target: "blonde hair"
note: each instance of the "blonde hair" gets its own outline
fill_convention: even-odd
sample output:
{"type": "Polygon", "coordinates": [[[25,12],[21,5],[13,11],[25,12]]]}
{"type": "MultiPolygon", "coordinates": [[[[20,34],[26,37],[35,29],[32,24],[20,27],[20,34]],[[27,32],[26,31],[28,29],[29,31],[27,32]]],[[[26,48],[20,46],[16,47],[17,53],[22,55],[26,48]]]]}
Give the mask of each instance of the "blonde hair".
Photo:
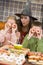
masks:
{"type": "Polygon", "coordinates": [[[7,16],[5,27],[6,29],[6,24],[7,24],[9,19],[10,19],[14,20],[17,25],[17,23],[16,16],[9,16],[8,18],[7,16]]]}
{"type": "Polygon", "coordinates": [[[8,19],[12,19],[16,21],[17,21],[16,18],[16,16],[9,16],[9,18],[8,16],[6,21],[7,23],[8,19]]]}

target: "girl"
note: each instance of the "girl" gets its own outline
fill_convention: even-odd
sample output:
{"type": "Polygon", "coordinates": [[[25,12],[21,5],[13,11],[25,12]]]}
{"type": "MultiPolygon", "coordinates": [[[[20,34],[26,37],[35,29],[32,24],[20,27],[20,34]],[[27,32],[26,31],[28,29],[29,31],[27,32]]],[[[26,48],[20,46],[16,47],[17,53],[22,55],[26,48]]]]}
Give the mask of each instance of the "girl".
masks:
{"type": "Polygon", "coordinates": [[[16,17],[12,16],[11,16],[9,17],[8,17],[5,25],[5,29],[2,31],[0,31],[2,36],[0,36],[1,40],[0,38],[0,43],[2,43],[2,45],[9,44],[9,40],[10,41],[14,44],[15,42],[16,44],[19,38],[20,34],[18,31],[16,21],[16,17]]]}

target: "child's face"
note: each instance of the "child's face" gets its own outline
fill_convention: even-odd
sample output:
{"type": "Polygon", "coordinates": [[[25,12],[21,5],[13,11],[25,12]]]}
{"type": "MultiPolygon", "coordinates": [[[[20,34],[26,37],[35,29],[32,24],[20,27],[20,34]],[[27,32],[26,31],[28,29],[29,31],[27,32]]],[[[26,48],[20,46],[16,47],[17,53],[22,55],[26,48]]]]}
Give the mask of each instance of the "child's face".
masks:
{"type": "Polygon", "coordinates": [[[17,25],[15,20],[11,19],[8,19],[7,24],[6,22],[5,28],[6,28],[10,31],[12,31],[12,27],[13,29],[17,29],[17,25]]]}
{"type": "Polygon", "coordinates": [[[32,32],[34,33],[34,32],[38,33],[42,32],[41,31],[40,32],[41,28],[37,26],[33,26],[32,28],[33,28],[32,32]]]}
{"type": "Polygon", "coordinates": [[[12,19],[8,19],[7,23],[10,28],[13,28],[11,27],[15,28],[17,24],[16,25],[16,21],[12,19]]]}
{"type": "Polygon", "coordinates": [[[31,34],[33,34],[33,36],[38,37],[36,36],[40,36],[41,32],[41,27],[37,26],[33,26],[31,29],[31,34]]]}
{"type": "Polygon", "coordinates": [[[7,23],[10,23],[12,26],[15,22],[16,24],[16,21],[12,19],[8,19],[7,23]]]}

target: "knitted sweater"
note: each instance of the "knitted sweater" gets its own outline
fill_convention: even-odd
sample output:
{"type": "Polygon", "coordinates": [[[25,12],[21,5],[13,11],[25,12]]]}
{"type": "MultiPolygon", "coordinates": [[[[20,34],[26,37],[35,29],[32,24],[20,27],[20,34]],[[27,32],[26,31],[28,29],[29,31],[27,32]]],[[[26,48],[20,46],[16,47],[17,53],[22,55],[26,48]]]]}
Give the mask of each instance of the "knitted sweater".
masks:
{"type": "Polygon", "coordinates": [[[39,40],[38,38],[32,37],[28,40],[27,36],[28,38],[28,34],[27,34],[24,39],[22,44],[24,48],[29,48],[31,50],[29,51],[41,52],[43,53],[43,38],[42,38],[39,40]]]}

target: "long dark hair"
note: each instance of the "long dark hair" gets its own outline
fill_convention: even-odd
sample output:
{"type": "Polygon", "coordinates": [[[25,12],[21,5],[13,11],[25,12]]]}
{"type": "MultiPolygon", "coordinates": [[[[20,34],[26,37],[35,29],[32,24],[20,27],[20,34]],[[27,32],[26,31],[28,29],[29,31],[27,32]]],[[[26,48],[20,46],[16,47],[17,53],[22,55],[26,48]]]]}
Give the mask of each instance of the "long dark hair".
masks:
{"type": "MultiPolygon", "coordinates": [[[[22,30],[22,26],[23,27],[22,23],[20,19],[18,19],[17,22],[19,32],[23,31],[22,30]]],[[[28,33],[31,27],[32,21],[35,21],[31,18],[30,17],[30,21],[28,25],[28,29],[27,33],[28,33]]]]}

